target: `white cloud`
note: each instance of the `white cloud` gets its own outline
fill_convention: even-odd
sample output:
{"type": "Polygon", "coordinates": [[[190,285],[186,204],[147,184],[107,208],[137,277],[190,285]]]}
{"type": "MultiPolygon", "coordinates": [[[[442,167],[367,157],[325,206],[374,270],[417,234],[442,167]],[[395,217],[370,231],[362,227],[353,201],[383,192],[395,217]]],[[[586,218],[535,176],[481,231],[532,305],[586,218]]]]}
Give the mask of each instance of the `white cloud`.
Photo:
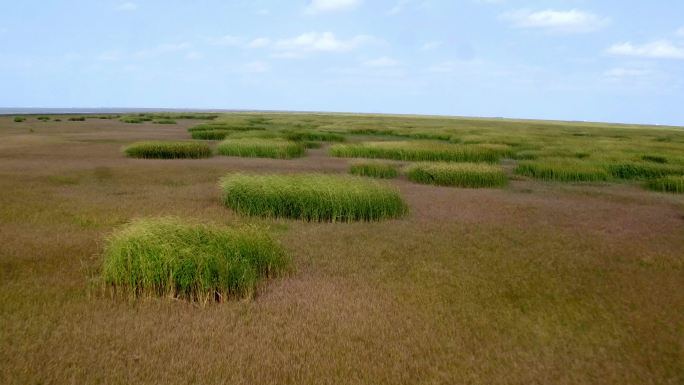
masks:
{"type": "Polygon", "coordinates": [[[605,72],[604,75],[608,78],[617,80],[622,79],[628,78],[643,77],[652,74],[652,70],[637,68],[630,68],[616,67],[618,68],[613,68],[605,72]]]}
{"type": "Polygon", "coordinates": [[[423,50],[433,50],[438,48],[442,46],[443,44],[443,42],[439,41],[431,41],[423,44],[421,48],[423,50]]]}
{"type": "Polygon", "coordinates": [[[138,9],[138,5],[136,3],[132,2],[125,2],[118,5],[117,10],[122,11],[128,11],[128,12],[137,10],[138,9]]]}
{"type": "Polygon", "coordinates": [[[676,35],[680,37],[684,37],[684,26],[680,28],[676,31],[676,35]]]}
{"type": "Polygon", "coordinates": [[[361,64],[366,67],[381,68],[395,67],[401,64],[397,61],[388,57],[381,57],[374,59],[365,61],[361,64]]]}
{"type": "Polygon", "coordinates": [[[174,43],[172,44],[163,44],[152,48],[139,51],[135,53],[136,56],[142,58],[154,57],[170,53],[175,53],[188,50],[193,47],[188,43],[174,43]]]}
{"type": "Polygon", "coordinates": [[[358,7],[362,2],[362,0],[312,0],[306,9],[306,13],[313,14],[331,12],[346,11],[354,9],[358,7]]]}
{"type": "Polygon", "coordinates": [[[562,11],[550,10],[536,11],[522,10],[510,13],[503,14],[500,18],[510,21],[514,27],[518,28],[533,29],[541,29],[554,32],[569,33],[585,33],[595,31],[601,28],[607,24],[609,20],[589,12],[573,9],[574,10],[562,11]]]}
{"type": "Polygon", "coordinates": [[[667,40],[660,40],[640,45],[629,42],[619,43],[608,48],[606,52],[613,55],[661,59],[684,59],[684,47],[678,46],[667,40]]]}
{"type": "Polygon", "coordinates": [[[252,40],[246,45],[250,48],[260,48],[265,47],[271,44],[271,40],[268,38],[264,37],[260,37],[252,40]]]}
{"type": "Polygon", "coordinates": [[[400,0],[396,2],[396,3],[388,12],[388,14],[393,15],[397,14],[402,12],[406,6],[410,3],[411,0],[400,0]]]}
{"type": "Polygon", "coordinates": [[[347,40],[339,39],[331,32],[312,32],[305,33],[293,38],[283,39],[276,41],[274,50],[278,51],[277,56],[286,57],[295,57],[305,53],[314,52],[347,52],[355,49],[361,45],[375,40],[373,37],[365,35],[358,35],[347,40]]]}
{"type": "Polygon", "coordinates": [[[243,72],[252,73],[262,73],[269,72],[271,68],[270,64],[266,62],[260,61],[256,61],[245,64],[242,68],[243,72]]]}

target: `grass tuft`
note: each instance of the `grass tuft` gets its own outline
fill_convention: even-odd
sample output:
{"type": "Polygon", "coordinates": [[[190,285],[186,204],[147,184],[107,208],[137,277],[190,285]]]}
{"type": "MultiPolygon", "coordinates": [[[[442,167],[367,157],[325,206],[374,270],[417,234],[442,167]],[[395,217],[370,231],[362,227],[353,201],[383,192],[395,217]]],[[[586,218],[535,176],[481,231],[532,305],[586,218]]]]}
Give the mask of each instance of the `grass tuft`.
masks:
{"type": "Polygon", "coordinates": [[[672,175],[680,175],[684,174],[684,168],[682,167],[660,163],[646,162],[625,162],[606,165],[610,174],[617,178],[624,179],[638,179],[657,178],[672,175]]]}
{"type": "Polygon", "coordinates": [[[167,124],[171,125],[173,124],[177,124],[177,121],[172,119],[158,119],[160,120],[156,120],[152,123],[159,124],[167,124]]]}
{"type": "Polygon", "coordinates": [[[227,156],[252,157],[274,158],[281,159],[288,159],[300,157],[305,154],[305,149],[303,145],[295,142],[278,139],[269,139],[243,138],[241,139],[229,139],[222,142],[218,145],[218,153],[227,156]]]}
{"type": "Polygon", "coordinates": [[[411,161],[446,161],[469,162],[496,162],[509,152],[509,147],[502,145],[468,145],[450,144],[438,142],[418,142],[401,141],[397,142],[370,142],[358,144],[340,144],[330,147],[330,155],[338,157],[377,158],[411,161]]]}
{"type": "Polygon", "coordinates": [[[315,221],[345,222],[358,221],[374,221],[386,218],[395,218],[404,215],[408,209],[397,191],[388,185],[367,179],[350,176],[338,176],[319,174],[281,175],[255,175],[231,174],[221,179],[220,184],[223,194],[224,204],[241,214],[270,217],[281,217],[315,221]]]}
{"type": "Polygon", "coordinates": [[[343,142],[347,139],[342,135],[334,133],[322,131],[306,130],[304,131],[296,131],[288,132],[284,135],[287,139],[295,141],[312,141],[335,142],[343,142]]]}
{"type": "Polygon", "coordinates": [[[220,130],[211,130],[209,131],[192,131],[191,134],[192,139],[207,140],[222,140],[226,138],[232,131],[220,130]]]}
{"type": "Polygon", "coordinates": [[[85,121],[86,119],[85,117],[81,116],[77,117],[71,117],[67,119],[70,121],[85,121]]]}
{"type": "Polygon", "coordinates": [[[153,295],[174,297],[203,302],[250,295],[254,293],[259,282],[265,278],[275,276],[288,266],[289,260],[279,245],[273,241],[267,233],[253,228],[227,228],[214,225],[185,223],[176,217],[136,220],[115,231],[106,241],[104,252],[104,264],[102,273],[104,282],[118,290],[138,296],[153,295]]]}
{"type": "Polygon", "coordinates": [[[655,179],[646,182],[643,186],[650,190],[662,192],[677,193],[681,194],[684,193],[684,176],[669,176],[661,178],[655,179]]]}
{"type": "Polygon", "coordinates": [[[407,173],[409,180],[417,183],[470,188],[497,187],[502,187],[506,185],[508,181],[506,176],[502,168],[494,165],[471,163],[446,163],[442,162],[430,163],[416,163],[408,168],[407,173]]]}
{"type": "Polygon", "coordinates": [[[380,178],[385,179],[389,179],[397,177],[399,173],[396,166],[388,163],[366,162],[361,163],[355,163],[350,166],[350,173],[355,175],[362,176],[380,178]]]}
{"type": "Polygon", "coordinates": [[[524,161],[519,164],[515,172],[520,175],[532,177],[537,179],[570,182],[595,182],[608,180],[610,176],[608,172],[602,167],[593,163],[587,162],[581,160],[565,159],[545,159],[534,161],[524,161]]]}
{"type": "Polygon", "coordinates": [[[124,151],[127,156],[135,158],[158,159],[201,158],[206,158],[212,155],[211,149],[206,143],[190,142],[167,142],[147,141],[134,143],[125,148],[124,151]]]}
{"type": "Polygon", "coordinates": [[[18,116],[13,118],[14,122],[18,123],[25,122],[27,118],[18,116]]]}

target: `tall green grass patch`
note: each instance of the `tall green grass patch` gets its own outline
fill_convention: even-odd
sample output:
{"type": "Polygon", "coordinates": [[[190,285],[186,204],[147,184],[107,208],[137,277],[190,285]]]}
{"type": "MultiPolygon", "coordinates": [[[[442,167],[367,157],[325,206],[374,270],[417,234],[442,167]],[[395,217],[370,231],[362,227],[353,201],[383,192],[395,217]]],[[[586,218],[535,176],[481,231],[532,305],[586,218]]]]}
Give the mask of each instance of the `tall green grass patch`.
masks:
{"type": "Polygon", "coordinates": [[[134,143],[125,148],[124,152],[127,156],[135,158],[157,159],[204,158],[210,157],[212,154],[211,148],[205,143],[193,142],[173,142],[147,141],[134,143]]]}
{"type": "Polygon", "coordinates": [[[26,118],[24,117],[16,116],[18,117],[14,117],[13,121],[17,123],[25,122],[26,120],[26,118]]]}
{"type": "Polygon", "coordinates": [[[177,121],[172,119],[158,119],[160,120],[156,120],[152,123],[159,124],[166,124],[168,125],[177,124],[177,121]]]}
{"type": "Polygon", "coordinates": [[[316,174],[282,175],[255,175],[231,174],[221,179],[220,186],[223,192],[223,203],[240,214],[270,217],[281,217],[313,221],[347,222],[356,221],[373,221],[389,218],[397,218],[407,213],[407,207],[397,190],[386,184],[360,177],[316,174]]]}
{"type": "Polygon", "coordinates": [[[593,163],[580,160],[566,159],[545,159],[534,161],[526,161],[520,162],[516,169],[516,174],[527,176],[538,179],[568,182],[592,182],[607,181],[610,176],[606,169],[599,165],[593,163]]]}
{"type": "Polygon", "coordinates": [[[369,162],[358,162],[360,163],[355,163],[350,166],[350,173],[354,175],[378,178],[387,179],[396,178],[399,174],[399,172],[396,165],[391,164],[387,163],[369,162]]]}
{"type": "Polygon", "coordinates": [[[503,145],[470,145],[450,144],[438,142],[425,142],[402,141],[398,142],[370,142],[358,144],[340,144],[330,147],[330,155],[338,157],[377,158],[411,161],[445,161],[468,162],[495,162],[510,153],[510,147],[503,145]]]}
{"type": "Polygon", "coordinates": [[[254,228],[229,228],[214,225],[187,223],[177,218],[137,219],[117,230],[106,239],[102,274],[104,282],[119,291],[137,296],[155,295],[180,298],[204,302],[251,295],[263,279],[277,275],[287,267],[289,260],[282,248],[265,232],[254,228]]]}
{"type": "Polygon", "coordinates": [[[502,187],[506,185],[508,181],[506,175],[501,167],[493,165],[478,163],[455,163],[435,162],[431,163],[426,162],[414,164],[407,169],[407,175],[410,180],[417,183],[469,188],[502,187]]]}
{"type": "Polygon", "coordinates": [[[85,121],[86,119],[86,118],[82,116],[77,116],[79,117],[71,117],[67,119],[70,121],[85,121]]]}
{"type": "Polygon", "coordinates": [[[215,123],[206,123],[197,125],[192,127],[188,129],[189,132],[200,131],[210,131],[214,130],[229,131],[244,131],[265,130],[265,128],[249,125],[244,125],[224,123],[217,122],[215,123]]]}
{"type": "Polygon", "coordinates": [[[288,159],[300,157],[305,154],[305,147],[300,143],[279,139],[240,138],[242,139],[228,139],[222,142],[218,146],[218,153],[226,156],[255,157],[284,159],[288,159]]]}
{"type": "Polygon", "coordinates": [[[191,134],[192,139],[209,140],[222,140],[226,138],[232,131],[220,130],[212,130],[210,131],[192,131],[191,134]]]}
{"type": "Polygon", "coordinates": [[[647,161],[640,162],[626,162],[609,164],[606,166],[612,176],[622,179],[641,179],[656,178],[671,175],[684,175],[684,167],[680,166],[658,163],[647,161]]]}
{"type": "Polygon", "coordinates": [[[313,141],[336,142],[342,142],[347,139],[342,135],[335,133],[320,131],[306,130],[308,131],[294,131],[285,133],[285,137],[290,140],[297,141],[313,141]]]}
{"type": "Polygon", "coordinates": [[[644,185],[647,189],[662,192],[677,193],[681,194],[684,193],[684,176],[669,176],[660,178],[647,181],[644,185]]]}

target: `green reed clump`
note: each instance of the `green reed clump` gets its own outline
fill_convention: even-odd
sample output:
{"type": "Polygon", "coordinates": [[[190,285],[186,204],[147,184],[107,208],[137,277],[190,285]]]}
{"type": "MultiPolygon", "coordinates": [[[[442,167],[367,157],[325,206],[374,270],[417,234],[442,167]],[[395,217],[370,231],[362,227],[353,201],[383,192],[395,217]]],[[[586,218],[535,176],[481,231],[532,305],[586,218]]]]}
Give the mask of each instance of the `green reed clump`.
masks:
{"type": "Polygon", "coordinates": [[[647,181],[644,185],[645,188],[655,191],[663,192],[676,193],[684,193],[684,176],[669,176],[660,178],[647,181]]]}
{"type": "Polygon", "coordinates": [[[18,116],[13,118],[14,122],[21,123],[21,122],[25,122],[27,118],[18,116]]]}
{"type": "Polygon", "coordinates": [[[383,219],[400,217],[407,213],[408,209],[397,190],[386,184],[360,177],[316,174],[282,175],[255,175],[231,174],[221,179],[220,186],[223,192],[223,201],[226,206],[241,214],[270,217],[283,217],[311,221],[348,222],[355,221],[374,221],[383,219]]]}
{"type": "Polygon", "coordinates": [[[232,131],[220,130],[212,130],[210,131],[192,131],[191,134],[192,139],[209,140],[222,140],[226,138],[232,131]]]}
{"type": "Polygon", "coordinates": [[[362,163],[355,163],[350,166],[350,173],[356,175],[370,177],[380,178],[385,179],[389,179],[397,177],[399,173],[396,165],[391,164],[387,163],[369,162],[364,162],[362,163]]]}
{"type": "Polygon", "coordinates": [[[611,175],[617,178],[624,179],[641,179],[656,178],[671,175],[684,175],[684,167],[659,163],[647,162],[624,162],[622,163],[617,163],[609,164],[606,166],[611,175]]]}
{"type": "Polygon", "coordinates": [[[161,119],[153,121],[153,123],[158,124],[177,124],[177,121],[172,119],[161,119]]]}
{"type": "Polygon", "coordinates": [[[300,157],[305,154],[305,147],[300,143],[279,139],[239,138],[241,139],[229,139],[225,140],[218,145],[218,153],[227,156],[252,157],[274,158],[281,159],[288,159],[300,157]]]}
{"type": "Polygon", "coordinates": [[[497,187],[502,187],[506,185],[508,181],[506,176],[502,168],[497,166],[479,163],[468,163],[424,162],[412,165],[407,170],[407,175],[410,180],[417,183],[470,188],[497,187]]]}
{"type": "Polygon", "coordinates": [[[133,143],[124,149],[125,154],[130,157],[138,158],[157,159],[204,158],[210,157],[212,154],[211,148],[206,143],[194,142],[171,142],[149,141],[133,143]]]}
{"type": "Polygon", "coordinates": [[[665,156],[648,154],[649,155],[642,155],[641,158],[644,161],[662,164],[668,163],[668,159],[665,156]]]}
{"type": "Polygon", "coordinates": [[[336,142],[342,142],[347,139],[342,135],[330,132],[320,131],[306,130],[308,131],[294,131],[285,133],[285,137],[290,140],[297,141],[313,141],[336,142]]]}
{"type": "Polygon", "coordinates": [[[119,119],[121,122],[131,124],[140,124],[145,122],[146,121],[142,119],[137,117],[123,117],[119,119]]]}
{"type": "Polygon", "coordinates": [[[85,117],[81,116],[77,117],[71,117],[67,119],[70,121],[85,121],[86,119],[85,117]]]}
{"type": "Polygon", "coordinates": [[[570,159],[558,159],[549,158],[540,160],[520,162],[515,171],[517,174],[532,177],[537,179],[570,182],[592,182],[605,181],[609,179],[610,175],[604,168],[597,164],[580,160],[570,159]]]}
{"type": "Polygon", "coordinates": [[[45,122],[50,120],[52,119],[48,116],[38,116],[36,119],[40,121],[41,121],[45,122]]]}
{"type": "Polygon", "coordinates": [[[231,131],[246,131],[261,130],[265,130],[265,128],[256,126],[248,125],[243,125],[215,122],[217,123],[206,123],[197,125],[192,127],[188,129],[189,132],[200,131],[210,131],[214,130],[231,131]]]}
{"type": "Polygon", "coordinates": [[[358,144],[340,144],[330,147],[330,155],[338,157],[379,158],[409,161],[445,161],[468,162],[496,162],[510,153],[510,147],[503,145],[492,145],[488,144],[476,145],[469,145],[451,144],[439,142],[387,141],[389,142],[370,142],[358,144]]]}
{"type": "Polygon", "coordinates": [[[204,302],[252,295],[262,280],[280,273],[288,266],[289,260],[282,248],[265,232],[255,228],[228,228],[216,225],[187,223],[177,218],[165,217],[150,219],[138,219],[120,228],[108,237],[105,244],[102,274],[104,282],[119,291],[137,296],[158,295],[204,302]]]}

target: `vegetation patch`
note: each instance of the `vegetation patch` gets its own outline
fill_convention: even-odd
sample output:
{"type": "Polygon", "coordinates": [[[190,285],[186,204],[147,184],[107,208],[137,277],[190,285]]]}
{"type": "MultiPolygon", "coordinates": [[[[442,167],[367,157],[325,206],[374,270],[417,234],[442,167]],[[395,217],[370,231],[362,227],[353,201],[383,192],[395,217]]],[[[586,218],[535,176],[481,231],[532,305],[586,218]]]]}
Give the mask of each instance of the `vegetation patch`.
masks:
{"type": "Polygon", "coordinates": [[[137,117],[123,117],[119,119],[119,120],[124,123],[135,124],[140,124],[145,122],[146,121],[142,119],[137,117]]]}
{"type": "Polygon", "coordinates": [[[21,122],[25,122],[27,118],[18,116],[13,118],[14,122],[21,123],[21,122]]]}
{"type": "Polygon", "coordinates": [[[50,120],[52,119],[48,116],[38,116],[36,119],[40,121],[41,121],[45,122],[50,120]]]}
{"type": "Polygon", "coordinates": [[[330,155],[340,157],[377,158],[411,161],[445,161],[468,162],[496,162],[509,153],[510,147],[503,145],[472,145],[450,144],[438,142],[430,142],[395,141],[391,142],[370,142],[359,144],[340,144],[330,147],[330,155]]]}
{"type": "Polygon", "coordinates": [[[296,131],[288,132],[284,135],[287,139],[295,141],[313,141],[336,142],[342,142],[346,140],[344,136],[336,133],[321,131],[307,130],[305,131],[296,131]]]}
{"type": "Polygon", "coordinates": [[[137,296],[154,295],[180,298],[204,302],[253,295],[261,280],[277,275],[288,266],[289,260],[282,248],[265,232],[254,228],[230,228],[205,224],[189,224],[177,218],[161,218],[136,220],[122,227],[107,238],[104,252],[103,281],[117,290],[137,296]]]}
{"type": "Polygon", "coordinates": [[[212,130],[210,131],[192,131],[191,134],[192,139],[209,140],[222,140],[226,138],[232,131],[220,130],[212,130]]]}
{"type": "Polygon", "coordinates": [[[506,176],[502,168],[497,166],[479,163],[457,163],[435,162],[431,163],[426,162],[414,164],[407,169],[407,175],[410,180],[417,183],[470,188],[497,187],[502,187],[506,185],[508,181],[506,176]]]}
{"type": "Polygon", "coordinates": [[[664,156],[648,154],[649,155],[644,155],[640,158],[644,161],[652,162],[662,164],[668,163],[668,159],[664,156]]]}
{"type": "Polygon", "coordinates": [[[300,157],[305,154],[305,147],[300,143],[279,139],[240,138],[242,139],[228,139],[222,142],[218,146],[218,153],[227,156],[254,157],[288,159],[300,157]]]}
{"type": "Polygon", "coordinates": [[[397,177],[399,173],[396,165],[391,164],[387,163],[369,162],[362,162],[360,163],[355,163],[350,166],[350,173],[355,175],[362,176],[380,178],[385,179],[389,179],[397,177]]]}
{"type": "Polygon", "coordinates": [[[649,162],[624,162],[622,163],[608,164],[607,167],[611,175],[617,178],[624,179],[639,179],[656,178],[671,175],[680,175],[684,174],[684,167],[680,167],[666,164],[649,162]]]}
{"type": "Polygon", "coordinates": [[[67,119],[70,121],[85,121],[86,119],[85,117],[81,116],[77,117],[71,117],[67,119]]]}
{"type": "Polygon", "coordinates": [[[265,130],[265,128],[249,125],[243,125],[224,123],[220,123],[206,123],[195,126],[188,129],[189,132],[202,131],[210,131],[214,130],[229,131],[246,131],[261,130],[265,130]]]}
{"type": "Polygon", "coordinates": [[[231,174],[221,179],[220,185],[223,192],[223,203],[240,214],[270,217],[282,217],[313,221],[349,222],[354,221],[374,221],[387,218],[397,218],[407,213],[407,207],[397,191],[388,185],[364,178],[318,174],[282,175],[255,175],[231,174]]]}
{"type": "Polygon", "coordinates": [[[147,141],[134,143],[124,149],[125,154],[130,157],[138,158],[157,159],[201,158],[206,158],[212,155],[211,149],[206,143],[192,142],[173,142],[147,141]]]}
{"type": "Polygon", "coordinates": [[[655,179],[648,181],[643,185],[650,190],[662,192],[677,193],[681,194],[684,193],[684,176],[669,176],[661,178],[655,179]]]}
{"type": "Polygon", "coordinates": [[[515,172],[520,175],[532,177],[537,179],[570,182],[595,182],[608,180],[610,176],[604,167],[596,164],[579,160],[567,159],[545,159],[536,161],[524,161],[519,164],[515,172]]]}
{"type": "Polygon", "coordinates": [[[172,119],[158,119],[160,120],[156,120],[152,123],[159,124],[168,124],[172,125],[173,124],[177,124],[177,121],[172,119]]]}

